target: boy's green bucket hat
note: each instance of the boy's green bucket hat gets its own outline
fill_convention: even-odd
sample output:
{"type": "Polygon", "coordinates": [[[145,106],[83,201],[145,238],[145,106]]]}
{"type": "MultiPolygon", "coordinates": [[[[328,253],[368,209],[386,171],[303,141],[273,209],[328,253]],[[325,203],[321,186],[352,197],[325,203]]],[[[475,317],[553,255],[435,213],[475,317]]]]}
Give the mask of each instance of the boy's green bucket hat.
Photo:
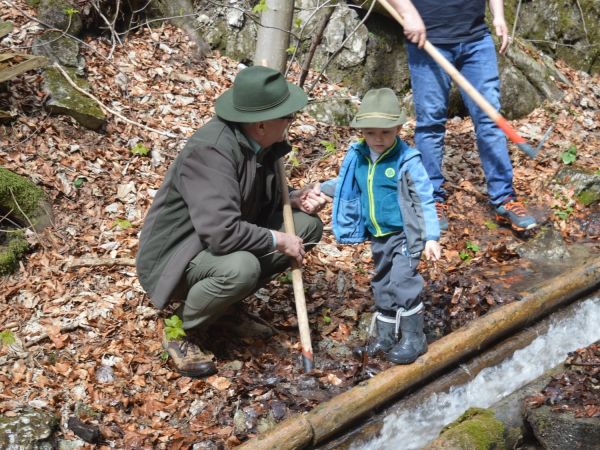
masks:
{"type": "Polygon", "coordinates": [[[393,90],[389,88],[382,88],[378,89],[371,89],[365,95],[360,106],[357,114],[351,122],[350,126],[356,128],[392,128],[403,124],[407,120],[404,113],[393,90]]]}
{"type": "Polygon", "coordinates": [[[216,115],[228,121],[243,123],[249,123],[280,118],[287,116],[303,108],[307,103],[307,96],[303,89],[294,84],[287,81],[279,71],[263,66],[254,66],[242,69],[237,75],[231,88],[226,91],[216,100],[215,107],[216,115]]]}

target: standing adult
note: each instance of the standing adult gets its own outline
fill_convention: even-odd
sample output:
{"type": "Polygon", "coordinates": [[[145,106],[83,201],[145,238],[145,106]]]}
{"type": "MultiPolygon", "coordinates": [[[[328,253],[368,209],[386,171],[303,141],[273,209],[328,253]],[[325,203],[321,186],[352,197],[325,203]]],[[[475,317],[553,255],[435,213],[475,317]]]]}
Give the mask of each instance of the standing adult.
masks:
{"type": "MultiPolygon", "coordinates": [[[[173,299],[182,299],[178,312],[185,331],[204,330],[232,306],[254,292],[273,275],[287,269],[292,257],[301,265],[306,248],[321,240],[322,224],[316,214],[328,200],[321,195],[319,185],[289,192],[297,236],[286,234],[284,230],[280,185],[276,168],[276,161],[292,149],[285,137],[295,114],[307,104],[307,97],[302,89],[286,81],[278,71],[260,66],[242,69],[236,77],[232,87],[218,98],[215,106],[216,116],[195,132],[169,169],[148,213],[140,236],[137,267],[139,279],[154,305],[162,309],[173,299]]],[[[163,336],[163,344],[179,372],[187,376],[202,377],[217,372],[212,355],[206,352],[187,334],[183,339],[170,340],[163,336]]]]}
{"type": "MultiPolygon", "coordinates": [[[[407,39],[408,58],[416,117],[415,144],[422,154],[423,162],[434,187],[434,196],[442,229],[447,229],[448,225],[446,214],[446,193],[443,186],[442,164],[451,78],[423,49],[426,39],[430,41],[440,52],[496,109],[500,108],[500,84],[495,45],[485,21],[486,0],[393,0],[389,2],[403,18],[405,35],[407,39]]],[[[537,226],[535,218],[528,213],[522,203],[518,201],[513,186],[513,172],[505,135],[475,102],[461,90],[462,97],[473,121],[480,158],[487,183],[487,190],[490,202],[496,210],[496,220],[509,224],[516,230],[526,230],[537,226]]],[[[505,20],[502,0],[489,0],[495,31],[501,40],[500,53],[504,53],[508,44],[508,32],[505,20]]]]}

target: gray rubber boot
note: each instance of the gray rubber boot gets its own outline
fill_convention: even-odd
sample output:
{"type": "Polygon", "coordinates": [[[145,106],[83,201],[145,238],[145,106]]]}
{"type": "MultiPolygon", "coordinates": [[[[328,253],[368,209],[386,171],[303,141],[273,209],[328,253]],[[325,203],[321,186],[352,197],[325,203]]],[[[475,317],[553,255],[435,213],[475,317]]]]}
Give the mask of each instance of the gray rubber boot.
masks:
{"type": "Polygon", "coordinates": [[[380,312],[376,312],[374,318],[374,323],[371,328],[370,337],[369,342],[366,347],[367,354],[372,357],[380,353],[386,353],[397,343],[396,328],[396,318],[385,315],[380,312]]]}
{"type": "Polygon", "coordinates": [[[421,355],[427,351],[427,344],[426,337],[423,331],[424,321],[424,314],[422,312],[407,316],[401,316],[400,327],[402,337],[399,343],[394,346],[387,354],[388,360],[396,364],[409,364],[415,361],[421,355]]]}

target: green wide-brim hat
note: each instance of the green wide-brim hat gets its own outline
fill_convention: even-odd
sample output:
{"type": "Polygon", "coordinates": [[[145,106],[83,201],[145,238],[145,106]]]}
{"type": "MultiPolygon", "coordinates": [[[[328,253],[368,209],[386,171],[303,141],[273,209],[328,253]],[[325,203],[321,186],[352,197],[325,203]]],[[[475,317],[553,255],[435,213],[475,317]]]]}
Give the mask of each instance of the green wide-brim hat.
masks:
{"type": "Polygon", "coordinates": [[[350,124],[351,127],[358,128],[392,128],[406,123],[406,117],[393,90],[389,88],[381,88],[379,89],[371,89],[365,95],[359,108],[358,112],[350,124]]]}
{"type": "Polygon", "coordinates": [[[270,68],[261,66],[246,67],[238,73],[231,88],[226,91],[216,100],[215,107],[216,115],[228,121],[242,123],[249,123],[280,118],[294,113],[306,106],[308,99],[303,89],[294,84],[287,81],[280,72],[270,68]]]}

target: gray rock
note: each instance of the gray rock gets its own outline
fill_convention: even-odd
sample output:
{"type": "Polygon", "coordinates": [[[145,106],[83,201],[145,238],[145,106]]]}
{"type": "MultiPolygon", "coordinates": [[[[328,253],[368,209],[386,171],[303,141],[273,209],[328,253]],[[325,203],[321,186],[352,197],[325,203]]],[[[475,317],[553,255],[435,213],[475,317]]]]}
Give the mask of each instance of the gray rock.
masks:
{"type": "Polygon", "coordinates": [[[600,420],[597,418],[577,418],[570,413],[553,412],[549,406],[542,406],[541,407],[527,410],[526,415],[527,420],[531,427],[536,438],[542,445],[544,449],[551,450],[579,449],[594,450],[600,449],[600,420]]]}
{"type": "Polygon", "coordinates": [[[567,166],[559,170],[555,177],[556,181],[561,184],[572,188],[579,201],[585,205],[590,205],[600,200],[600,174],[596,171],[590,169],[577,166],[567,166]]]}
{"type": "MultiPolygon", "coordinates": [[[[106,116],[102,110],[95,101],[79,92],[72,87],[57,69],[53,68],[46,68],[44,72],[45,88],[51,97],[46,106],[50,112],[57,114],[62,114],[71,116],[84,127],[94,130],[98,129],[104,125],[106,121],[106,116]]],[[[85,90],[89,87],[86,81],[78,77],[73,69],[66,68],[65,70],[80,88],[85,90]]]]}
{"type": "Polygon", "coordinates": [[[535,236],[516,249],[517,253],[522,257],[530,259],[542,263],[546,263],[550,261],[559,262],[568,258],[571,256],[566,244],[560,233],[551,227],[543,227],[535,236]]]}
{"type": "Polygon", "coordinates": [[[33,54],[45,56],[52,62],[57,62],[64,66],[74,67],[81,71],[83,67],[83,63],[81,58],[79,58],[79,43],[73,39],[63,35],[59,32],[55,31],[48,31],[36,39],[33,45],[33,54]]]}
{"type": "Polygon", "coordinates": [[[82,31],[82,21],[76,7],[71,3],[65,0],[40,0],[37,10],[38,17],[41,21],[62,31],[66,31],[70,34],[77,35],[82,31]],[[68,12],[75,10],[70,14],[68,12]]]}
{"type": "Polygon", "coordinates": [[[355,114],[357,110],[357,106],[349,96],[340,95],[335,97],[326,97],[310,103],[305,109],[308,112],[320,122],[342,126],[348,125],[355,114]]]}
{"type": "Polygon", "coordinates": [[[58,417],[49,411],[27,410],[14,417],[10,417],[0,416],[0,448],[7,450],[52,450],[53,447],[51,437],[58,426],[58,417]]]}

